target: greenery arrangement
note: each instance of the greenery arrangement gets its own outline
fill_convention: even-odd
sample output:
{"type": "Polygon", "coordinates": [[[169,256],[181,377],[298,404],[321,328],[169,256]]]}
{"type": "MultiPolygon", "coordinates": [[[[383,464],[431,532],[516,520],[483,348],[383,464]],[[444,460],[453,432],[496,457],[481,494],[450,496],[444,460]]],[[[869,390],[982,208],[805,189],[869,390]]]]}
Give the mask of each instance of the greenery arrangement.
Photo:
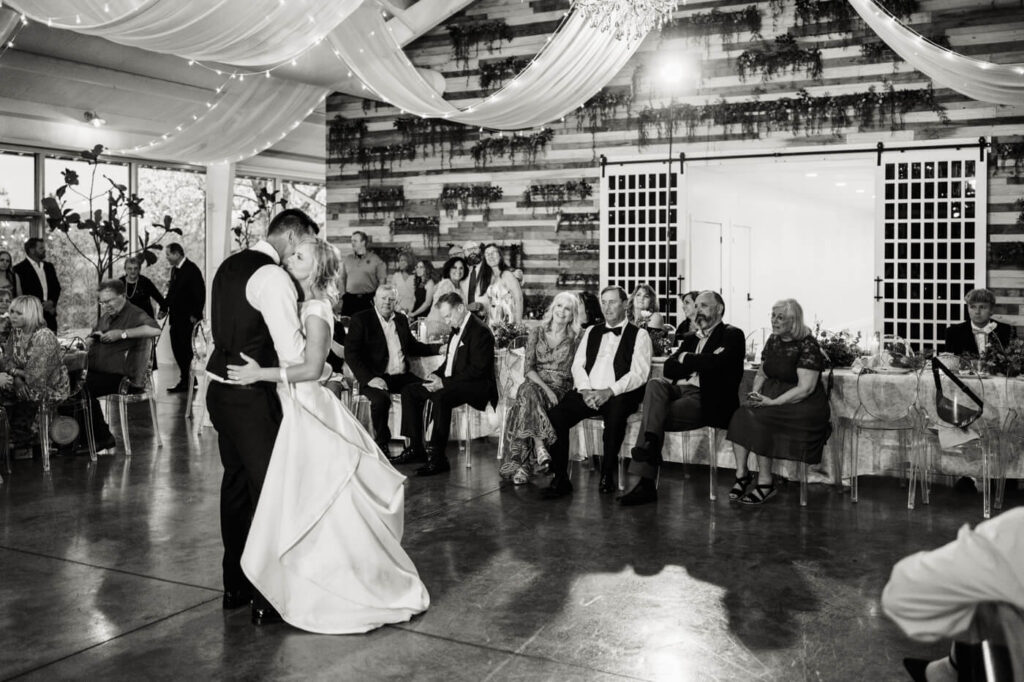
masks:
{"type": "Polygon", "coordinates": [[[514,36],[511,27],[502,19],[448,25],[447,28],[452,46],[452,53],[455,61],[468,69],[471,50],[475,50],[475,54],[479,54],[480,44],[485,45],[488,51],[493,52],[503,42],[511,42],[514,36]]]}
{"type": "MultiPolygon", "coordinates": [[[[64,183],[56,189],[54,195],[43,198],[42,205],[50,231],[60,231],[76,252],[90,263],[95,270],[97,284],[113,274],[113,265],[129,255],[129,226],[131,220],[144,217],[143,199],[134,193],[129,193],[127,187],[103,176],[109,186],[97,193],[96,183],[101,155],[106,148],[102,145],[80,152],[80,159],[87,162],[91,168],[87,189],[82,186],[77,172],[71,169],[61,171],[64,183]],[[71,237],[71,230],[86,232],[91,238],[95,254],[85,253],[71,237]],[[85,218],[68,205],[73,196],[88,203],[88,211],[85,218]],[[106,199],[106,210],[95,207],[94,203],[102,198],[106,199]]],[[[153,265],[158,259],[157,252],[163,248],[159,242],[169,233],[181,235],[182,231],[172,225],[172,217],[166,214],[161,221],[151,223],[154,233],[142,226],[135,254],[141,256],[147,265],[153,265]]]]}
{"type": "Polygon", "coordinates": [[[479,63],[479,79],[480,87],[485,90],[502,83],[507,79],[515,76],[529,65],[532,60],[528,58],[514,56],[499,60],[479,63]]]}
{"type": "Polygon", "coordinates": [[[394,126],[402,135],[404,142],[419,150],[425,155],[428,146],[431,153],[435,153],[439,147],[443,153],[447,147],[447,158],[450,168],[453,157],[464,154],[463,146],[475,133],[475,129],[459,123],[435,118],[399,117],[394,122],[394,126]]]}
{"type": "Polygon", "coordinates": [[[748,75],[759,73],[764,81],[768,81],[777,75],[786,71],[794,74],[802,68],[810,79],[820,80],[822,73],[821,51],[817,47],[801,48],[792,34],[786,33],[775,38],[774,43],[763,44],[760,48],[747,50],[740,54],[736,62],[738,73],[741,80],[745,81],[748,75]]]}
{"type": "Polygon", "coordinates": [[[562,213],[559,218],[556,229],[559,230],[566,229],[581,228],[592,229],[599,223],[600,217],[598,213],[594,212],[586,212],[582,213],[562,213]]]}
{"type": "Polygon", "coordinates": [[[858,15],[848,2],[841,2],[834,0],[794,0],[796,26],[804,26],[821,23],[828,23],[830,32],[849,32],[852,27],[852,21],[858,15]]]}
{"type": "Polygon", "coordinates": [[[1009,376],[1017,376],[1024,372],[1024,339],[1012,339],[1005,348],[1000,344],[989,344],[982,358],[988,371],[993,374],[999,374],[1009,376]]]}
{"type": "Polygon", "coordinates": [[[600,250],[600,244],[593,241],[561,241],[559,244],[559,258],[591,260],[598,257],[600,250]]]}
{"type": "Polygon", "coordinates": [[[822,329],[819,321],[815,326],[813,334],[819,345],[829,359],[833,367],[850,367],[856,358],[866,353],[860,346],[862,336],[859,331],[854,337],[848,329],[837,332],[822,329]]]}
{"type": "Polygon", "coordinates": [[[490,203],[501,199],[503,195],[503,190],[501,186],[458,184],[446,184],[437,200],[437,205],[449,217],[453,217],[457,210],[461,216],[467,215],[470,208],[482,208],[484,220],[489,220],[490,203]]]}
{"type": "Polygon", "coordinates": [[[741,10],[723,12],[713,8],[708,12],[698,12],[674,18],[667,22],[662,29],[662,35],[673,34],[700,39],[706,44],[712,35],[721,35],[723,42],[731,42],[739,33],[748,32],[755,38],[759,38],[762,25],[761,15],[756,5],[751,5],[741,10]]]}
{"type": "Polygon", "coordinates": [[[478,168],[485,168],[491,159],[502,157],[507,157],[514,166],[517,154],[521,156],[527,165],[534,164],[537,154],[544,150],[549,142],[553,139],[554,131],[546,127],[535,133],[523,135],[515,133],[509,136],[501,135],[481,139],[471,147],[469,152],[478,168]]]}
{"type": "MultiPolygon", "coordinates": [[[[878,40],[869,40],[860,45],[861,61],[871,63],[885,61],[901,61],[901,59],[884,41],[878,40]]],[[[928,41],[945,48],[950,48],[950,44],[948,38],[943,34],[937,34],[925,37],[928,41]]]]}
{"type": "MultiPolygon", "coordinates": [[[[1013,269],[1024,268],[1024,242],[1020,241],[1010,242],[991,242],[988,247],[988,263],[991,268],[1009,268],[1013,269]]],[[[1024,208],[1024,200],[1018,200],[1017,204],[1018,208],[1024,208]]],[[[1018,223],[1024,222],[1024,210],[1018,218],[1018,223]]]]}
{"type": "Polygon", "coordinates": [[[523,200],[526,205],[531,207],[538,206],[552,207],[561,205],[568,201],[585,201],[593,195],[593,186],[586,179],[582,178],[578,181],[568,181],[563,183],[532,184],[523,192],[523,200]]]}
{"type": "Polygon", "coordinates": [[[339,164],[341,171],[348,164],[354,162],[359,165],[362,173],[369,175],[372,169],[379,169],[382,177],[385,170],[391,170],[396,162],[400,164],[404,160],[412,160],[416,158],[416,147],[408,144],[391,144],[368,147],[352,147],[345,149],[342,155],[332,160],[339,164]]]}
{"type": "Polygon", "coordinates": [[[433,216],[429,217],[413,217],[403,216],[392,220],[390,224],[390,228],[393,235],[402,234],[439,234],[440,222],[438,218],[433,216]]]}
{"type": "Polygon", "coordinates": [[[652,346],[652,355],[655,357],[665,357],[671,354],[675,347],[675,341],[674,334],[670,334],[664,329],[660,329],[648,328],[647,330],[651,340],[652,346]]]}
{"type": "Polygon", "coordinates": [[[1012,161],[1012,174],[1017,177],[1024,166],[1024,141],[1004,142],[1000,142],[998,138],[994,138],[991,148],[994,156],[997,160],[997,170],[1005,171],[1012,161]]]}
{"type": "Polygon", "coordinates": [[[387,214],[393,214],[402,210],[405,204],[404,186],[374,186],[370,187],[361,187],[358,199],[357,210],[360,219],[371,216],[376,217],[387,214]]]}
{"type": "Polygon", "coordinates": [[[494,344],[496,349],[508,348],[516,338],[526,336],[529,331],[527,326],[521,322],[517,323],[513,322],[502,322],[491,327],[494,338],[494,344]]]}
{"type": "Polygon", "coordinates": [[[333,118],[328,129],[328,163],[340,162],[343,157],[347,154],[347,150],[359,148],[367,131],[367,125],[365,119],[346,119],[338,115],[333,118]]]}
{"type": "Polygon", "coordinates": [[[595,274],[571,273],[562,273],[557,276],[556,286],[561,287],[591,288],[599,286],[599,275],[595,274]]]}
{"type": "Polygon", "coordinates": [[[278,191],[268,192],[266,186],[261,186],[256,193],[257,208],[254,212],[247,209],[241,210],[239,217],[240,223],[231,229],[235,246],[239,251],[249,248],[254,236],[252,232],[254,225],[261,219],[265,222],[277,211],[274,207],[280,204],[280,210],[284,210],[287,206],[287,201],[284,197],[277,199],[278,191]]]}

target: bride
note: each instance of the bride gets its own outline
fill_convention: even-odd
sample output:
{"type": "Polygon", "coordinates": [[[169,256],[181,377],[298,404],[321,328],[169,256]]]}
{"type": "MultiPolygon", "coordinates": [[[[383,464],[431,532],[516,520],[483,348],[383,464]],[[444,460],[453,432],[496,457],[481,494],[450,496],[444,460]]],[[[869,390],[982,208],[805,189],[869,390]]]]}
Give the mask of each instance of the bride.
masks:
{"type": "Polygon", "coordinates": [[[318,383],[330,345],[334,321],[330,300],[335,298],[339,259],[334,247],[321,240],[309,240],[299,244],[285,265],[305,293],[300,313],[306,340],[303,363],[287,367],[263,368],[244,354],[245,365],[229,366],[229,378],[245,385],[259,381],[277,382],[284,416],[241,561],[245,574],[288,623],[305,630],[327,634],[362,633],[386,624],[406,621],[429,606],[429,596],[411,560],[401,546],[404,516],[404,477],[394,469],[365,430],[335,396],[318,383]]]}

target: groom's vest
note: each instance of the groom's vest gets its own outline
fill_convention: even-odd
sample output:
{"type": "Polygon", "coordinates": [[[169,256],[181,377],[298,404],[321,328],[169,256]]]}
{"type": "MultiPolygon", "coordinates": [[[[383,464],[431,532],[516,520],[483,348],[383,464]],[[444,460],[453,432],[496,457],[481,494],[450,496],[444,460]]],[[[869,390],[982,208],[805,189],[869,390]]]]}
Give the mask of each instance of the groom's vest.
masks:
{"type": "Polygon", "coordinates": [[[269,330],[260,312],[251,306],[246,297],[246,286],[251,276],[262,266],[275,264],[271,257],[258,251],[244,250],[227,258],[218,269],[213,281],[211,299],[211,322],[214,347],[207,365],[207,370],[221,378],[227,378],[227,364],[245,364],[239,353],[244,353],[257,361],[263,367],[277,366],[278,361],[269,330]]]}

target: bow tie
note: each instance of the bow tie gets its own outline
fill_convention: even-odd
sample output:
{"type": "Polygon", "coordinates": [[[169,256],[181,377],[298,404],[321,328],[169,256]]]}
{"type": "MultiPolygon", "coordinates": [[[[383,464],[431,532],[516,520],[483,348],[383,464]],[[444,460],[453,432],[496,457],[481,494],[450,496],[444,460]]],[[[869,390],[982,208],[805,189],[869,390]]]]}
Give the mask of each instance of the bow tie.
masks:
{"type": "Polygon", "coordinates": [[[460,327],[451,327],[450,331],[453,337],[458,335],[460,331],[460,327]]]}
{"type": "Polygon", "coordinates": [[[978,334],[980,333],[989,334],[996,330],[996,323],[993,321],[991,321],[983,327],[977,327],[972,323],[971,325],[973,333],[978,334]]]}
{"type": "Polygon", "coordinates": [[[620,336],[624,327],[608,327],[606,325],[602,333],[605,334],[612,334],[616,336],[620,336]]]}

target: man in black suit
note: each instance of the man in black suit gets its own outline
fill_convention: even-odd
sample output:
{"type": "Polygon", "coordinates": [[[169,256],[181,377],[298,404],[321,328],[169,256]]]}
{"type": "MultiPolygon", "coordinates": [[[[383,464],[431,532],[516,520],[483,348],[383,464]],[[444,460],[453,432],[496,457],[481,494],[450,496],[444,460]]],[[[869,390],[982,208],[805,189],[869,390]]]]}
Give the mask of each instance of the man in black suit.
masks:
{"type": "Polygon", "coordinates": [[[218,435],[219,450],[224,472],[221,487],[220,519],[224,551],[223,561],[224,609],[234,609],[252,603],[252,623],[259,625],[281,621],[279,615],[248,581],[239,565],[282,418],[282,411],[274,383],[263,382],[247,385],[228,383],[227,364],[243,364],[242,352],[265,367],[301,363],[305,346],[298,314],[298,292],[292,278],[279,264],[293,254],[297,245],[319,231],[316,225],[302,210],[288,209],[276,214],[269,224],[266,239],[224,260],[214,278],[211,296],[211,328],[214,344],[206,369],[210,382],[207,394],[208,411],[218,435]]]}
{"type": "MultiPolygon", "coordinates": [[[[421,383],[422,379],[409,372],[408,358],[435,355],[438,347],[419,342],[412,336],[407,317],[394,311],[398,293],[392,284],[383,284],[375,291],[372,309],[361,311],[353,315],[345,339],[345,357],[353,374],[360,384],[360,390],[370,401],[371,419],[376,441],[386,455],[391,436],[388,420],[391,405],[391,393],[401,393],[405,386],[412,383],[421,383]]],[[[403,414],[413,407],[403,404],[403,414]]]]}
{"type": "Polygon", "coordinates": [[[989,345],[995,343],[1005,349],[1014,336],[1014,329],[1009,325],[991,319],[996,297],[988,289],[975,289],[968,292],[966,298],[969,320],[958,324],[951,325],[946,329],[943,352],[959,355],[969,354],[981,357],[989,345]]]}
{"type": "Polygon", "coordinates": [[[745,350],[745,337],[742,330],[722,322],[725,309],[724,301],[717,292],[703,291],[695,300],[697,311],[694,321],[698,331],[685,335],[681,347],[664,364],[664,377],[648,381],[643,403],[643,418],[636,446],[631,451],[632,460],[641,479],[632,491],[620,498],[620,504],[631,506],[653,502],[657,499],[656,478],[662,460],[661,453],[665,431],[685,431],[707,426],[726,429],[739,404],[738,390],[742,379],[745,350]]]}
{"type": "Polygon", "coordinates": [[[498,396],[494,366],[494,338],[489,328],[468,311],[459,292],[451,292],[440,297],[437,303],[440,314],[452,330],[443,363],[425,383],[410,383],[402,389],[402,435],[410,439],[410,446],[392,461],[401,464],[426,460],[426,464],[416,471],[419,476],[426,476],[450,471],[450,466],[445,453],[450,430],[451,413],[453,409],[467,403],[475,409],[482,410],[489,404],[497,406],[498,396]],[[429,400],[433,409],[433,429],[428,449],[424,450],[424,430],[423,407],[429,400]]]}
{"type": "Polygon", "coordinates": [[[31,295],[39,298],[43,305],[45,325],[53,331],[57,331],[56,307],[61,293],[61,286],[54,267],[51,263],[45,261],[46,255],[46,244],[43,239],[34,237],[27,240],[24,245],[26,258],[12,268],[17,276],[19,285],[18,295],[31,295]]]}
{"type": "Polygon", "coordinates": [[[625,436],[628,417],[635,412],[643,400],[644,386],[650,373],[652,345],[648,332],[629,322],[625,314],[627,295],[620,286],[606,286],[601,293],[600,300],[604,322],[588,328],[577,349],[572,365],[574,388],[548,413],[557,438],[550,448],[551,461],[550,468],[554,475],[549,487],[541,491],[544,499],[554,499],[569,494],[573,489],[568,477],[569,455],[569,434],[571,427],[586,418],[600,416],[604,422],[602,470],[599,487],[601,493],[610,493],[617,489],[616,470],[618,454],[625,436]]]}
{"type": "Polygon", "coordinates": [[[177,243],[171,243],[166,248],[167,261],[172,265],[169,286],[162,315],[165,314],[169,317],[171,348],[180,372],[179,383],[168,389],[168,393],[182,392],[193,388],[187,385],[193,353],[191,342],[193,327],[203,317],[206,293],[204,280],[198,265],[186,258],[182,246],[177,243]]]}

